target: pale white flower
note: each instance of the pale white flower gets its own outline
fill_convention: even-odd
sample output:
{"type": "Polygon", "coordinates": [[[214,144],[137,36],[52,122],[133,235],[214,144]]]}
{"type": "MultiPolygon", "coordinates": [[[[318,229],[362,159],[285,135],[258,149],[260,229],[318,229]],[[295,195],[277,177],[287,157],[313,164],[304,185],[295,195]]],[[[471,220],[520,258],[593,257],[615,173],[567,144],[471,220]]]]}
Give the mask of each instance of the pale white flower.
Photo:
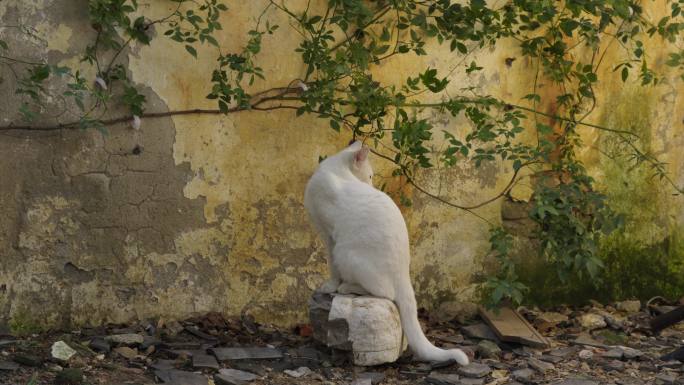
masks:
{"type": "Polygon", "coordinates": [[[95,78],[95,83],[99,85],[103,90],[107,90],[107,85],[104,79],[98,76],[98,77],[95,78]]]}
{"type": "Polygon", "coordinates": [[[308,91],[309,88],[308,87],[305,82],[299,81],[297,85],[299,87],[304,91],[308,91]]]}
{"type": "Polygon", "coordinates": [[[131,122],[131,127],[136,130],[139,130],[141,126],[141,120],[139,116],[135,115],[133,115],[133,118],[131,122]]]}

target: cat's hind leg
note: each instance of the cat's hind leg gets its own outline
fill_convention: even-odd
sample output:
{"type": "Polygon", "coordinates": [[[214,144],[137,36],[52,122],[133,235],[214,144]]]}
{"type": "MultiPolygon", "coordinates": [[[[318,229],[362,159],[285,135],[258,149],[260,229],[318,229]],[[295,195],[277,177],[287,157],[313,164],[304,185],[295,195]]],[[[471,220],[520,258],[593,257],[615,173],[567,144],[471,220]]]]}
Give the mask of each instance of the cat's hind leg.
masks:
{"type": "Polygon", "coordinates": [[[333,238],[327,235],[322,235],[325,244],[328,252],[327,257],[328,266],[330,278],[325,282],[321,286],[317,291],[324,293],[333,293],[337,291],[342,282],[340,276],[339,272],[336,266],[335,266],[333,257],[334,243],[333,238]]]}
{"type": "Polygon", "coordinates": [[[341,294],[350,294],[365,295],[369,295],[368,290],[367,292],[364,288],[357,284],[348,283],[343,281],[337,289],[337,292],[341,294]]]}

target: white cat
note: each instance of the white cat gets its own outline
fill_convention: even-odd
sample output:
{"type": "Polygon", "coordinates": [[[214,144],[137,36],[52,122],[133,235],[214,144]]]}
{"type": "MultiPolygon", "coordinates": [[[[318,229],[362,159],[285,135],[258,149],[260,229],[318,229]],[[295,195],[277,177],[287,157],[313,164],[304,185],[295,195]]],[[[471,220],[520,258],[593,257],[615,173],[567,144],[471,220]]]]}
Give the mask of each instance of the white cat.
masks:
{"type": "Polygon", "coordinates": [[[372,186],[373,171],[368,158],[369,149],[359,142],[355,142],[342,151],[324,160],[309,181],[305,190],[304,204],[314,226],[324,241],[329,251],[328,262],[331,278],[320,289],[325,292],[355,293],[360,294],[369,293],[374,296],[387,298],[394,301],[399,308],[402,326],[407,337],[409,345],[417,359],[428,361],[440,361],[455,360],[462,365],[467,365],[469,361],[465,353],[459,349],[445,350],[436,347],[429,342],[423,333],[417,317],[417,306],[409,272],[410,258],[408,232],[400,210],[389,196],[372,186]]]}

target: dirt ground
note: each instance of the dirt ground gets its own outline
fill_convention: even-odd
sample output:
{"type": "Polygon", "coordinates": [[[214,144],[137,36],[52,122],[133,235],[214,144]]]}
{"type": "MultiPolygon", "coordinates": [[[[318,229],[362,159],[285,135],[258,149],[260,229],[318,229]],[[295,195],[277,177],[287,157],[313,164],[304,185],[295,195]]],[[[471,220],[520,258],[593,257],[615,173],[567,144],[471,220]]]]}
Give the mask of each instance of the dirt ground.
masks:
{"type": "Polygon", "coordinates": [[[444,322],[422,319],[428,338],[438,346],[463,348],[474,360],[470,367],[460,367],[456,364],[436,364],[413,362],[408,351],[396,362],[373,367],[353,366],[351,352],[330,349],[313,340],[310,325],[301,325],[292,330],[280,330],[269,325],[258,325],[248,318],[228,319],[214,313],[180,322],[148,321],[133,325],[116,325],[19,337],[0,335],[0,384],[22,385],[57,384],[149,384],[162,383],[179,385],[268,384],[334,385],[407,384],[465,385],[532,384],[592,385],[605,384],[684,384],[684,366],[681,361],[662,356],[684,346],[684,325],[675,325],[656,334],[650,331],[648,323],[656,311],[667,311],[667,304],[656,308],[632,301],[604,306],[597,303],[580,309],[562,307],[545,311],[521,308],[519,312],[551,342],[550,347],[541,349],[500,341],[477,316],[462,325],[454,319],[444,322]],[[279,354],[280,358],[250,358],[217,360],[212,349],[224,347],[265,348],[261,350],[279,354]],[[53,345],[60,340],[72,350],[69,358],[52,356],[53,345]]]}

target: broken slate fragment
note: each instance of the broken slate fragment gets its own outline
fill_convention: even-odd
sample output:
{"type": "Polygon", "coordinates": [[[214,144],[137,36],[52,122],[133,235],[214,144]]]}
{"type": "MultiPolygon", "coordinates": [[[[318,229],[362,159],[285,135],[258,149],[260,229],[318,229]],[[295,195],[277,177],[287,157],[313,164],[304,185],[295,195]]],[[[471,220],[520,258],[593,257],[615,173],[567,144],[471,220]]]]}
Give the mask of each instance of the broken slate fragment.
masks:
{"type": "Polygon", "coordinates": [[[216,385],[241,385],[246,384],[257,379],[259,377],[254,374],[247,372],[239,370],[231,369],[221,369],[214,377],[214,381],[216,385]]]}
{"type": "Polygon", "coordinates": [[[295,370],[284,370],[284,373],[290,376],[295,378],[299,378],[307,375],[311,373],[312,373],[311,369],[307,367],[300,367],[295,370]]]}
{"type": "Polygon", "coordinates": [[[604,317],[598,314],[590,313],[585,313],[587,314],[582,314],[579,318],[580,325],[585,329],[590,330],[605,328],[607,325],[606,321],[604,317]]]}
{"type": "MultiPolygon", "coordinates": [[[[264,376],[268,373],[266,369],[260,364],[256,362],[252,361],[236,361],[231,363],[232,369],[236,369],[253,373],[259,376],[264,376]]],[[[277,362],[282,362],[281,360],[277,362]]],[[[290,369],[289,368],[284,369],[290,369]]]]}
{"type": "Polygon", "coordinates": [[[150,369],[151,368],[155,370],[168,370],[175,369],[175,365],[176,361],[175,360],[171,360],[159,359],[150,365],[150,369]]]}
{"type": "Polygon", "coordinates": [[[545,354],[541,356],[540,356],[539,360],[551,363],[556,364],[563,361],[564,360],[562,357],[556,356],[549,354],[545,354]]]}
{"type": "Polygon", "coordinates": [[[247,348],[237,347],[231,348],[211,348],[210,350],[216,357],[220,361],[255,359],[279,359],[283,357],[282,352],[276,349],[264,347],[249,347],[247,348]]]}
{"type": "Polygon", "coordinates": [[[95,337],[89,342],[88,346],[93,350],[97,352],[100,352],[107,353],[111,350],[111,346],[110,343],[103,338],[99,337],[95,337]]]}
{"type": "Polygon", "coordinates": [[[66,368],[57,373],[54,383],[56,385],[78,385],[82,384],[83,380],[83,374],[81,370],[77,368],[66,368]]]}
{"type": "Polygon", "coordinates": [[[17,363],[8,361],[0,361],[0,371],[13,371],[18,369],[19,367],[19,365],[17,363]]]}
{"type": "Polygon", "coordinates": [[[655,382],[656,385],[670,385],[675,384],[675,381],[677,381],[676,377],[670,374],[663,373],[659,373],[661,374],[656,375],[655,382]]]}
{"type": "Polygon", "coordinates": [[[477,345],[477,350],[480,355],[480,357],[485,358],[494,358],[500,355],[502,351],[499,346],[495,343],[489,340],[481,340],[477,345]]]}
{"type": "Polygon", "coordinates": [[[560,348],[549,352],[549,355],[556,357],[559,357],[564,358],[571,354],[577,353],[576,352],[580,349],[577,347],[563,347],[565,348],[560,348]]]}
{"type": "Polygon", "coordinates": [[[155,376],[165,384],[182,385],[208,385],[208,379],[204,376],[200,374],[185,371],[177,370],[155,370],[155,376]]]}
{"type": "Polygon", "coordinates": [[[619,360],[622,359],[624,354],[622,350],[618,348],[614,348],[607,351],[601,355],[602,357],[610,359],[615,359],[619,360]]]}
{"type": "Polygon", "coordinates": [[[186,325],[185,330],[191,334],[199,338],[209,341],[217,341],[217,337],[208,334],[203,332],[200,330],[195,326],[187,326],[186,325]]]}
{"type": "Polygon", "coordinates": [[[479,324],[470,325],[462,327],[461,328],[462,333],[468,337],[472,338],[489,340],[494,341],[498,341],[497,337],[491,329],[490,327],[483,323],[477,323],[479,324]]]}
{"type": "Polygon", "coordinates": [[[455,374],[451,374],[432,372],[425,380],[428,384],[437,385],[459,385],[461,384],[459,376],[455,374]]]}
{"type": "Polygon", "coordinates": [[[615,371],[620,372],[624,371],[625,367],[625,365],[622,361],[618,360],[610,360],[610,361],[603,363],[602,366],[606,371],[615,371]]]}
{"type": "Polygon", "coordinates": [[[580,378],[568,378],[566,379],[552,383],[552,385],[599,385],[599,382],[593,380],[580,378]]]}
{"type": "Polygon", "coordinates": [[[219,370],[219,364],[214,356],[203,353],[197,353],[192,355],[192,364],[194,369],[210,369],[219,370]]]}
{"type": "Polygon", "coordinates": [[[628,300],[626,301],[617,302],[615,307],[619,310],[629,313],[636,313],[640,311],[641,307],[641,302],[638,300],[628,300]]]}
{"type": "Polygon", "coordinates": [[[358,379],[370,379],[372,385],[376,385],[380,383],[385,379],[385,375],[383,373],[377,372],[363,372],[358,374],[358,379]]]}
{"type": "Polygon", "coordinates": [[[585,333],[581,333],[576,339],[572,341],[573,344],[580,345],[595,347],[602,348],[608,348],[608,346],[599,342],[592,338],[589,334],[585,333]]]}
{"type": "Polygon", "coordinates": [[[482,378],[461,378],[460,383],[460,385],[484,385],[486,379],[482,378]]]}
{"type": "Polygon", "coordinates": [[[471,363],[468,365],[459,367],[458,373],[464,376],[472,378],[478,378],[483,377],[489,374],[492,370],[488,365],[477,363],[471,363]]]}
{"type": "Polygon", "coordinates": [[[544,373],[555,369],[555,366],[553,364],[546,362],[540,360],[535,358],[529,358],[528,361],[529,366],[541,373],[543,374],[544,373]]]}
{"type": "Polygon", "coordinates": [[[0,348],[6,346],[12,345],[18,342],[15,340],[0,340],[0,348]]]}
{"type": "Polygon", "coordinates": [[[520,369],[516,370],[511,373],[511,376],[513,379],[522,383],[531,383],[534,375],[534,371],[533,370],[528,368],[523,368],[525,369],[520,369]]]}
{"type": "Polygon", "coordinates": [[[133,333],[129,333],[125,334],[118,334],[107,336],[104,339],[112,343],[124,345],[130,345],[141,344],[144,342],[144,338],[142,335],[133,333]]]}
{"type": "Polygon", "coordinates": [[[33,367],[37,367],[41,366],[42,362],[43,361],[39,358],[35,356],[23,354],[20,353],[13,356],[13,361],[20,364],[27,366],[33,367]]]}
{"type": "Polygon", "coordinates": [[[628,359],[633,359],[641,357],[644,353],[642,351],[632,348],[624,346],[618,346],[619,349],[622,350],[624,358],[630,360],[628,359]]]}
{"type": "Polygon", "coordinates": [[[56,341],[51,348],[51,353],[52,357],[58,360],[63,361],[67,361],[77,353],[77,352],[63,341],[56,341]]]}
{"type": "Polygon", "coordinates": [[[137,350],[135,350],[125,346],[120,347],[116,348],[113,351],[125,358],[130,360],[131,359],[135,358],[138,354],[137,350]]]}
{"type": "Polygon", "coordinates": [[[358,378],[351,383],[351,385],[372,385],[372,383],[370,379],[368,378],[358,378]]]}

